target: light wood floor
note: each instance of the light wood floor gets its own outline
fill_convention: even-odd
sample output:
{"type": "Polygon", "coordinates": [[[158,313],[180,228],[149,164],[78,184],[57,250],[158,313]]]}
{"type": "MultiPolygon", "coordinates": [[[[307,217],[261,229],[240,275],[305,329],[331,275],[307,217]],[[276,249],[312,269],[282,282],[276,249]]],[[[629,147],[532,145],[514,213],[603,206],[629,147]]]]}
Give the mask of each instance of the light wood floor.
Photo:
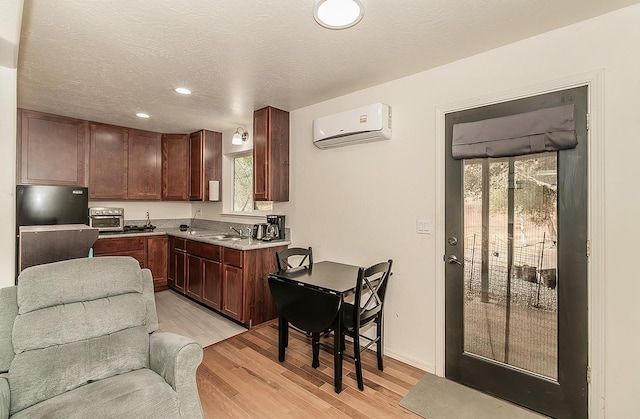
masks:
{"type": "MultiPolygon", "coordinates": [[[[385,356],[384,372],[378,371],[375,353],[367,350],[363,358],[363,372],[365,388],[362,392],[357,389],[353,361],[345,358],[343,374],[343,392],[336,394],[333,387],[333,354],[321,349],[320,367],[316,370],[311,367],[311,346],[308,339],[299,333],[291,332],[285,362],[279,363],[277,359],[277,321],[271,321],[204,349],[204,359],[197,372],[197,379],[202,404],[206,418],[393,418],[398,417],[415,418],[419,417],[399,406],[399,402],[419,380],[424,375],[423,371],[385,356]]],[[[347,342],[347,351],[351,351],[351,346],[347,342]]]]}
{"type": "Polygon", "coordinates": [[[159,322],[159,331],[175,333],[190,337],[205,347],[245,331],[244,327],[189,299],[171,290],[155,292],[157,313],[159,322]]]}

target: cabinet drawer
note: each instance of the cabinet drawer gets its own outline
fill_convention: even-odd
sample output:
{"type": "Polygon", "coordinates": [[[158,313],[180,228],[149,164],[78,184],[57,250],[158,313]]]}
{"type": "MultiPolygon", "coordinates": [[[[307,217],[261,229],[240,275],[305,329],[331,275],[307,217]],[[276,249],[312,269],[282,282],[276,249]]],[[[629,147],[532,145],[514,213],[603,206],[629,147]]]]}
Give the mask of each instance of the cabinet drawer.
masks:
{"type": "Polygon", "coordinates": [[[221,261],[221,250],[220,246],[209,244],[188,240],[186,244],[186,249],[188,254],[197,256],[208,259],[217,261],[221,261]]]}
{"type": "Polygon", "coordinates": [[[145,255],[144,250],[137,250],[135,251],[128,251],[110,252],[106,252],[94,255],[97,257],[116,256],[127,256],[132,257],[138,261],[141,268],[146,268],[145,255]]]}
{"type": "Polygon", "coordinates": [[[187,240],[185,239],[174,237],[172,239],[172,245],[174,249],[179,250],[186,251],[186,242],[187,240]]]}
{"type": "Polygon", "coordinates": [[[144,255],[145,246],[145,237],[132,237],[130,238],[116,238],[100,239],[95,242],[93,247],[95,255],[120,253],[125,252],[142,251],[144,255]]]}
{"type": "Polygon", "coordinates": [[[227,264],[239,267],[243,267],[243,252],[239,250],[224,247],[223,251],[224,253],[224,263],[227,264]]]}

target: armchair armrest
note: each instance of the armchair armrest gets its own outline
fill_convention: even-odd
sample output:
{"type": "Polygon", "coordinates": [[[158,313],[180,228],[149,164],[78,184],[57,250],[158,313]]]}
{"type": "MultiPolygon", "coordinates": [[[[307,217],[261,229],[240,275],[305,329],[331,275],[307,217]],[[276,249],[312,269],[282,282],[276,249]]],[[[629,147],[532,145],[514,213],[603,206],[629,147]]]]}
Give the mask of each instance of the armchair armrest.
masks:
{"type": "Polygon", "coordinates": [[[189,338],[171,333],[155,333],[150,336],[150,368],[165,379],[165,380],[177,393],[181,412],[183,417],[196,418],[203,418],[202,410],[196,382],[196,371],[203,358],[203,351],[201,345],[189,338]]]}
{"type": "Polygon", "coordinates": [[[9,417],[10,407],[10,390],[8,380],[4,374],[0,374],[0,419],[6,419],[9,417]]]}

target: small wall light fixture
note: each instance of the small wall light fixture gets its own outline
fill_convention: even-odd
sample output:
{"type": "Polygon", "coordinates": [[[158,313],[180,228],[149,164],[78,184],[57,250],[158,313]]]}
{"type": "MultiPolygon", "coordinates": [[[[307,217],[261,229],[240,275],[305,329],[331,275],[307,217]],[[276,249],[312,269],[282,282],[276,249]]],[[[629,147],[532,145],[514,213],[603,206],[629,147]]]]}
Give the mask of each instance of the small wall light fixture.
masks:
{"type": "Polygon", "coordinates": [[[242,127],[238,127],[234,134],[232,138],[232,145],[240,145],[248,139],[249,134],[242,127]]]}
{"type": "Polygon", "coordinates": [[[361,0],[317,0],[314,9],[314,17],[318,24],[329,29],[345,29],[354,26],[362,19],[364,12],[363,6],[361,0]]]}

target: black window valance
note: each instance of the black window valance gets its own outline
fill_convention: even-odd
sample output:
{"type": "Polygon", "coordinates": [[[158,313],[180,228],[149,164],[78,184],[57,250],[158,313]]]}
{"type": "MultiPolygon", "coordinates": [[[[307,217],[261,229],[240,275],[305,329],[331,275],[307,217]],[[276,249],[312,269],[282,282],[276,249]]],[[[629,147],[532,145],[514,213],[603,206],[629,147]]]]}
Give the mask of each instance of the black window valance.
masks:
{"type": "Polygon", "coordinates": [[[515,156],[550,151],[555,151],[573,148],[577,146],[577,138],[575,133],[574,110],[574,104],[569,104],[530,112],[466,123],[455,124],[453,128],[452,151],[453,159],[515,156]]]}

